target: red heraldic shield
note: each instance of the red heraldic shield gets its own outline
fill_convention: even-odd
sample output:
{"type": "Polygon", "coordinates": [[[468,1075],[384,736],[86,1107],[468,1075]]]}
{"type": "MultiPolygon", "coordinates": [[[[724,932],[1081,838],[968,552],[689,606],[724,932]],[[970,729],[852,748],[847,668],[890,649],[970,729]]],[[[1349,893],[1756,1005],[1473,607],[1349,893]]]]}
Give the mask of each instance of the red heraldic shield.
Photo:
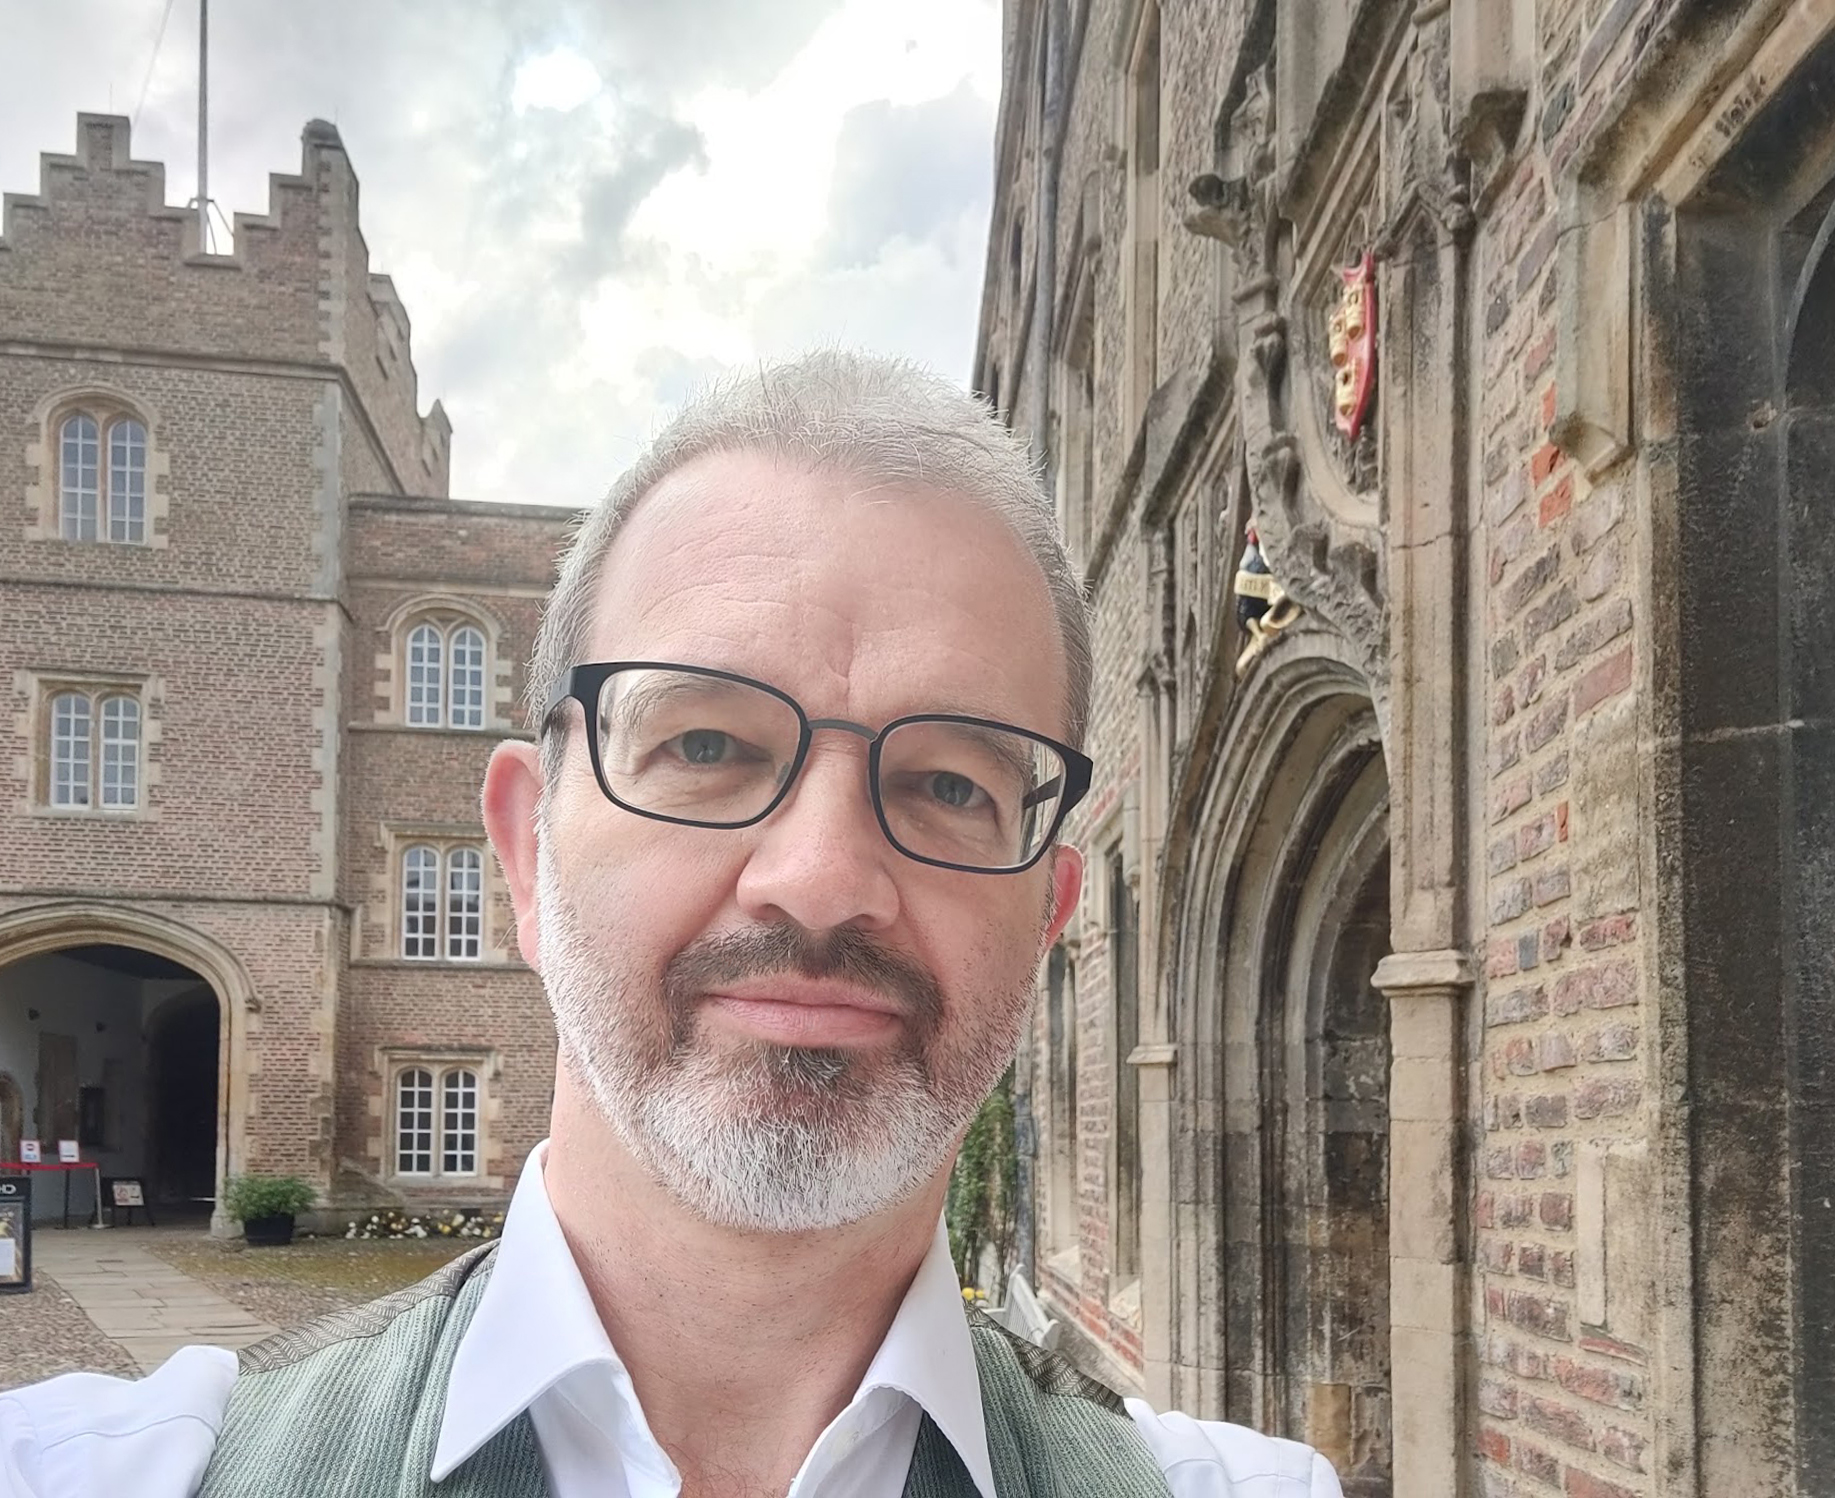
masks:
{"type": "Polygon", "coordinates": [[[1345,290],[1329,324],[1330,359],[1334,369],[1334,421],[1346,438],[1355,441],[1363,429],[1373,403],[1375,387],[1377,305],[1373,255],[1366,250],[1357,263],[1341,270],[1345,290]]]}

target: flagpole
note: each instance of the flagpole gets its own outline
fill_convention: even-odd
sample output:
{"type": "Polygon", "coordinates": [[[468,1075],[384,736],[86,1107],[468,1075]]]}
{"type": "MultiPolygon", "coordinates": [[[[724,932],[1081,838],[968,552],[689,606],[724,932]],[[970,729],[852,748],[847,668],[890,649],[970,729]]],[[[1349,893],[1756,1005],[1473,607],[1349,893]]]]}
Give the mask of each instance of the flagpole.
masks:
{"type": "Polygon", "coordinates": [[[199,61],[198,84],[198,189],[197,196],[199,236],[198,245],[200,253],[209,253],[211,239],[208,215],[209,196],[208,189],[208,0],[199,0],[199,61]]]}

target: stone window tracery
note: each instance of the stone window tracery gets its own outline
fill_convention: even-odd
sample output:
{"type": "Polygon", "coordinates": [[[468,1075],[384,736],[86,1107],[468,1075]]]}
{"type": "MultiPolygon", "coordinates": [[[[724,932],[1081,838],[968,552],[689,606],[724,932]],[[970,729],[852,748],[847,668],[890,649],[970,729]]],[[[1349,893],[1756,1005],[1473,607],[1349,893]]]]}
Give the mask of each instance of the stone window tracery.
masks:
{"type": "Polygon", "coordinates": [[[413,961],[481,962],[484,940],[484,859],[481,847],[461,842],[443,847],[418,841],[404,849],[401,858],[401,956],[413,961]]]}
{"type": "Polygon", "coordinates": [[[489,647],[487,633],[469,618],[445,616],[422,617],[410,624],[403,637],[401,655],[405,666],[402,708],[403,720],[410,727],[480,730],[488,726],[487,683],[490,674],[489,647]]]}
{"type": "Polygon", "coordinates": [[[432,1060],[415,1061],[398,1068],[393,1082],[394,1122],[393,1174],[429,1178],[475,1177],[479,1172],[481,1101],[480,1073],[472,1064],[444,1065],[432,1060]]]}
{"type": "Polygon", "coordinates": [[[145,424],[130,411],[87,405],[67,411],[56,424],[58,534],[65,540],[145,544],[147,539],[148,436],[145,424]]]}
{"type": "Polygon", "coordinates": [[[46,690],[40,804],[59,811],[125,812],[138,809],[141,798],[142,705],[135,690],[119,686],[85,686],[56,683],[46,690]]]}
{"type": "Polygon", "coordinates": [[[168,496],[164,485],[170,469],[169,455],[159,447],[158,415],[124,391],[107,385],[53,392],[38,407],[31,421],[36,435],[24,451],[28,474],[26,539],[111,544],[159,549],[167,545],[168,496]]]}

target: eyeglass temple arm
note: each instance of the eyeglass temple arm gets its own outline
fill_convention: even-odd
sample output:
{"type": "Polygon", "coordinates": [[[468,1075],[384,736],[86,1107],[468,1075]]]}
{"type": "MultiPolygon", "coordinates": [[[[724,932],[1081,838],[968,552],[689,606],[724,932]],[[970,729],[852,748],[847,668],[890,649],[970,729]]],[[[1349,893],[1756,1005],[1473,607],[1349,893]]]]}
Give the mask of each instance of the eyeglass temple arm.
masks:
{"type": "Polygon", "coordinates": [[[1022,798],[1021,809],[1030,809],[1058,795],[1063,787],[1063,776],[1056,776],[1037,787],[1022,798]]]}
{"type": "Polygon", "coordinates": [[[542,714],[540,727],[544,728],[549,725],[569,701],[579,700],[577,696],[569,674],[553,692],[542,714]]]}

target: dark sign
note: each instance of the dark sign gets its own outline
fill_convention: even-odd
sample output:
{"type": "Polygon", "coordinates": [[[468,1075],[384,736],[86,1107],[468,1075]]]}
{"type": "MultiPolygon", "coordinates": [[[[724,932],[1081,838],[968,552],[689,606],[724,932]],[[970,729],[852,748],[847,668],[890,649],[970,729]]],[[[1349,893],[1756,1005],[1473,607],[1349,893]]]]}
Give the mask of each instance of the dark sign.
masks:
{"type": "Polygon", "coordinates": [[[31,1289],[31,1177],[24,1174],[0,1175],[0,1293],[24,1291],[31,1289]]]}

